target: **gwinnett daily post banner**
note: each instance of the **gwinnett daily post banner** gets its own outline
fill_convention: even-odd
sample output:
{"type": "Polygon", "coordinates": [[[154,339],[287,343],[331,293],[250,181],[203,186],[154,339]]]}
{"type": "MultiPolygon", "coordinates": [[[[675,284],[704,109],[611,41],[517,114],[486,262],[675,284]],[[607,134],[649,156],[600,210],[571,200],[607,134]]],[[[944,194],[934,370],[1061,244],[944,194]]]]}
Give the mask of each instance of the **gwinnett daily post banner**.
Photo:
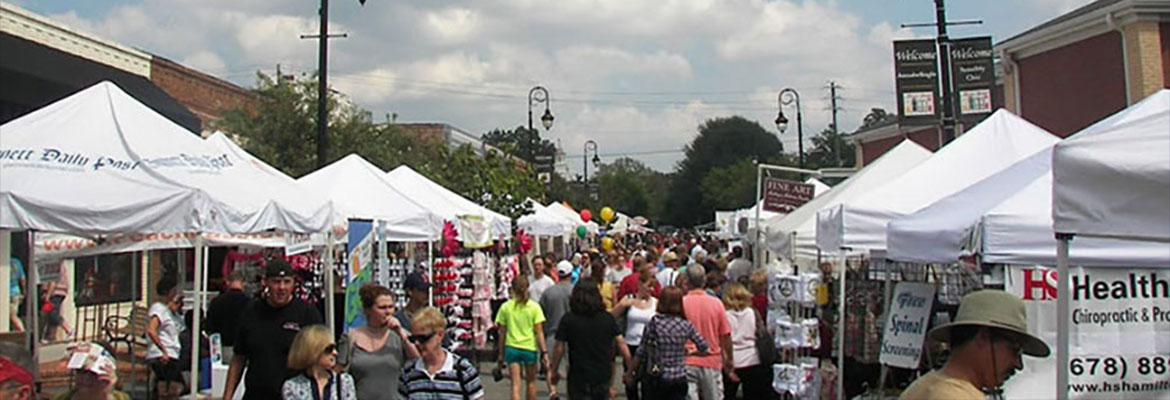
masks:
{"type": "MultiPolygon", "coordinates": [[[[1170,399],[1170,269],[1112,268],[1071,267],[1070,289],[1072,293],[1070,330],[1070,399],[1170,399]]],[[[1047,360],[1024,356],[1024,369],[1005,384],[1005,399],[1055,399],[1057,314],[1056,288],[1057,282],[1056,268],[1009,266],[1005,278],[1005,290],[1023,298],[1027,309],[1029,330],[1047,342],[1052,349],[1052,354],[1047,360]]]]}

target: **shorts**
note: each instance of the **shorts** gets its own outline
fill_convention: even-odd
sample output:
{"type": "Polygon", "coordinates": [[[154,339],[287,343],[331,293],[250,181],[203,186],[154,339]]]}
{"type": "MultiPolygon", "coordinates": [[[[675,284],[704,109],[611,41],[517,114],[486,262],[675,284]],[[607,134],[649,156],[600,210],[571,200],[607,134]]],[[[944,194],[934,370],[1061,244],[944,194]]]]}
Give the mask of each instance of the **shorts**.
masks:
{"type": "Polygon", "coordinates": [[[55,327],[63,324],[64,320],[60,312],[61,306],[66,296],[56,295],[50,296],[50,302],[52,305],[52,310],[48,313],[49,326],[55,327]]]}
{"type": "Polygon", "coordinates": [[[184,383],[184,380],[182,376],[180,362],[176,359],[172,359],[168,362],[164,363],[158,358],[148,360],[148,363],[155,376],[155,380],[158,382],[175,382],[184,383]]]}
{"type": "Polygon", "coordinates": [[[517,363],[523,365],[533,365],[537,364],[538,358],[538,354],[536,351],[513,348],[514,347],[506,347],[504,354],[504,362],[507,364],[517,363]]]}

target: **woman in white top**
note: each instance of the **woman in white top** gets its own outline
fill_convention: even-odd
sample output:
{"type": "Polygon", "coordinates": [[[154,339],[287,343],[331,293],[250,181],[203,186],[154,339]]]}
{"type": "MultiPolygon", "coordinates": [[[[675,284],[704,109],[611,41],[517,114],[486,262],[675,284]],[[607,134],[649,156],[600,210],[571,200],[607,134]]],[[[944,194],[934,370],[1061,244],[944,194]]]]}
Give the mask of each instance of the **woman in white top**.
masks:
{"type": "Polygon", "coordinates": [[[723,298],[731,331],[731,340],[733,351],[733,364],[738,381],[724,378],[724,399],[735,399],[741,383],[743,387],[743,399],[767,399],[773,397],[771,386],[772,372],[769,365],[762,365],[756,346],[757,325],[762,318],[751,305],[752,294],[741,283],[730,283],[724,291],[723,298]]]}
{"type": "Polygon", "coordinates": [[[181,300],[176,289],[178,281],[172,276],[164,276],[156,285],[157,300],[149,309],[149,323],[147,328],[148,344],[146,358],[155,376],[159,400],[176,398],[185,390],[179,360],[181,349],[179,334],[183,329],[183,319],[177,314],[181,306],[181,300]]]}
{"type": "MultiPolygon", "coordinates": [[[[639,271],[639,285],[636,295],[621,299],[611,312],[617,318],[625,317],[624,335],[626,344],[631,354],[635,354],[642,338],[645,325],[656,315],[657,299],[652,296],[656,280],[654,276],[647,267],[639,271]]],[[[636,374],[636,378],[626,385],[626,395],[628,400],[639,400],[642,394],[639,388],[642,374],[636,374]]]]}

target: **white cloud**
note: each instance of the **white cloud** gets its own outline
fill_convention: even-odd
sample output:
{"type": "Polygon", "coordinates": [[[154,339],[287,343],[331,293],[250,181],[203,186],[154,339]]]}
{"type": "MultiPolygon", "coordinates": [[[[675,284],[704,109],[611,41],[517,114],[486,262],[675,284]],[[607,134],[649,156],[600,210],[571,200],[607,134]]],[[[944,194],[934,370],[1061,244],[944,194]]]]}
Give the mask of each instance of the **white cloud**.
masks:
{"type": "Polygon", "coordinates": [[[471,38],[475,32],[478,24],[478,16],[473,10],[466,8],[454,7],[438,11],[426,13],[426,27],[437,41],[449,44],[463,42],[471,38]]]}
{"type": "Polygon", "coordinates": [[[199,51],[181,60],[180,63],[212,75],[221,75],[225,73],[227,66],[226,62],[217,55],[209,51],[199,51]]]}

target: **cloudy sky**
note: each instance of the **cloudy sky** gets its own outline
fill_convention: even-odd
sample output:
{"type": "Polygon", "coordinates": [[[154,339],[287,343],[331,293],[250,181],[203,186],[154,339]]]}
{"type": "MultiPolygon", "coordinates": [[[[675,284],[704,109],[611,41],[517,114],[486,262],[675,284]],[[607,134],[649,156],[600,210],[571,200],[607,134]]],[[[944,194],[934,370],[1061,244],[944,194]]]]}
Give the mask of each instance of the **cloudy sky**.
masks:
{"type": "MultiPolygon", "coordinates": [[[[444,122],[476,135],[497,128],[513,128],[527,123],[527,92],[536,84],[549,88],[556,123],[545,136],[559,142],[571,157],[579,157],[585,140],[598,141],[603,159],[628,155],[664,172],[673,168],[701,122],[714,117],[741,115],[774,132],[778,91],[788,86],[800,92],[807,139],[830,124],[828,82],[838,83],[840,128],[852,131],[871,107],[894,109],[891,39],[934,36],[933,28],[900,29],[900,23],[934,22],[933,0],[764,1],[760,0],[368,0],[363,7],[355,0],[332,0],[330,30],[350,36],[330,43],[330,83],[377,117],[397,113],[399,122],[444,122]]],[[[284,71],[310,73],[316,69],[317,44],[298,35],[317,32],[317,0],[160,0],[18,0],[14,3],[74,28],[154,53],[250,88],[257,70],[272,72],[279,63],[284,71]]],[[[984,25],[951,27],[953,37],[991,35],[996,43],[1090,1],[1086,0],[950,0],[947,12],[951,20],[982,19],[984,25]]],[[[797,140],[793,127],[780,137],[786,149],[795,150],[797,140]]],[[[581,163],[569,162],[575,173],[581,163]]]]}

